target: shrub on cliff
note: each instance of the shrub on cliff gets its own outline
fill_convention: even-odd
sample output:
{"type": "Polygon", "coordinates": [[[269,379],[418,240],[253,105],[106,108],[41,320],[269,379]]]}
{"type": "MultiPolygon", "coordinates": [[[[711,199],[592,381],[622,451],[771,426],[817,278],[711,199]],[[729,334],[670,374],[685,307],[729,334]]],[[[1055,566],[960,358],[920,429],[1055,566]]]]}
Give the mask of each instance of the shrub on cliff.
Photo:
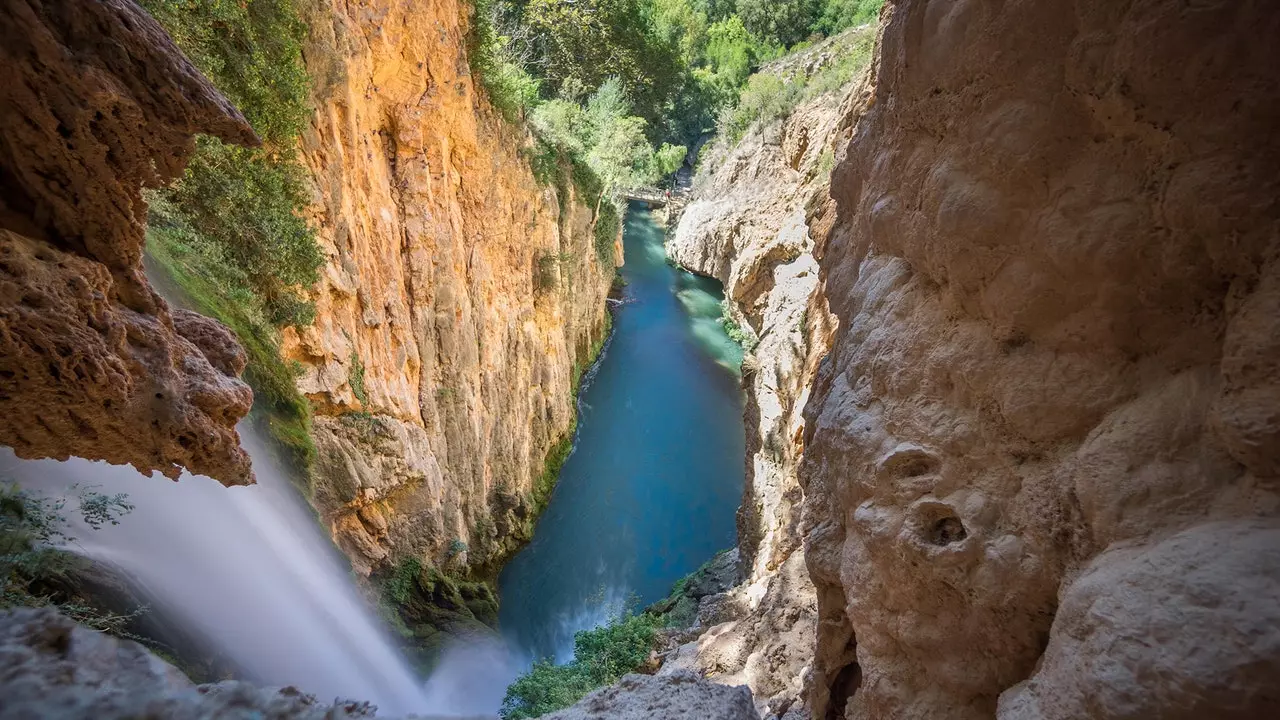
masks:
{"type": "Polygon", "coordinates": [[[139,0],[204,74],[241,110],[265,144],[259,148],[232,147],[211,138],[199,138],[197,152],[181,178],[170,187],[150,193],[148,254],[158,262],[196,309],[219,320],[236,332],[249,356],[246,378],[255,390],[254,418],[305,477],[316,452],[310,436],[310,407],[296,390],[294,369],[281,360],[278,350],[278,327],[307,325],[314,319],[314,307],[301,291],[314,282],[323,259],[314,234],[300,213],[309,204],[304,171],[296,152],[297,137],[310,117],[308,77],[301,57],[305,29],[295,0],[139,0]]]}
{"type": "Polygon", "coordinates": [[[508,687],[500,713],[503,720],[518,720],[537,717],[572,705],[592,690],[615,683],[624,675],[634,671],[646,663],[653,648],[657,625],[656,619],[648,614],[630,615],[623,614],[608,625],[578,632],[574,640],[574,659],[569,663],[558,665],[549,660],[537,661],[531,670],[520,677],[508,687]]]}

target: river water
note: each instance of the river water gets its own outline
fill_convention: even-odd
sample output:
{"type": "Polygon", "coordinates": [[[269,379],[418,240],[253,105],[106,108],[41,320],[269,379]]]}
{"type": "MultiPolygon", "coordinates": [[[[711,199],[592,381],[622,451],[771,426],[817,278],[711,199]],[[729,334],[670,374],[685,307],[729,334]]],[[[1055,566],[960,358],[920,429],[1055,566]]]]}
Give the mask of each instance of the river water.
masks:
{"type": "Polygon", "coordinates": [[[625,220],[625,300],[615,311],[613,334],[596,366],[583,378],[576,443],[531,542],[504,569],[499,578],[501,628],[510,645],[525,658],[571,659],[574,632],[601,624],[629,603],[645,605],[666,596],[674,582],[736,542],[735,511],[740,501],[744,469],[743,397],[739,376],[742,352],[720,325],[720,284],[667,265],[662,232],[646,210],[632,205],[625,220]]]}

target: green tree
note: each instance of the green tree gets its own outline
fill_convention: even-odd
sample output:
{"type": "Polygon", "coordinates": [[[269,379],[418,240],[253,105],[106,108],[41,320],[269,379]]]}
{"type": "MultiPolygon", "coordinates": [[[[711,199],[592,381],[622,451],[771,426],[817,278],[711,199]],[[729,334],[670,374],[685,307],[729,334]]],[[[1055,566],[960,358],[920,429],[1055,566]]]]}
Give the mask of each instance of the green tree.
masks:
{"type": "Polygon", "coordinates": [[[556,95],[566,87],[593,92],[611,77],[618,77],[626,94],[634,102],[641,116],[652,122],[661,119],[673,94],[681,85],[681,67],[678,50],[653,32],[651,6],[641,0],[531,0],[524,9],[523,20],[536,37],[531,43],[537,55],[535,62],[545,75],[549,91],[556,95]]]}
{"type": "Polygon", "coordinates": [[[814,25],[814,30],[829,36],[836,34],[848,28],[875,21],[883,5],[884,0],[824,0],[819,16],[814,25]]]}
{"type": "Polygon", "coordinates": [[[559,666],[547,660],[537,662],[529,672],[521,676],[508,687],[500,713],[504,720],[520,720],[537,717],[570,706],[592,690],[617,682],[624,675],[637,669],[646,662],[653,647],[657,620],[649,615],[630,616],[624,613],[605,626],[575,634],[574,660],[559,666]]]}
{"type": "Polygon", "coordinates": [[[765,40],[788,47],[808,37],[813,31],[813,25],[818,18],[819,10],[818,0],[737,0],[737,11],[744,25],[752,34],[765,40]]]}

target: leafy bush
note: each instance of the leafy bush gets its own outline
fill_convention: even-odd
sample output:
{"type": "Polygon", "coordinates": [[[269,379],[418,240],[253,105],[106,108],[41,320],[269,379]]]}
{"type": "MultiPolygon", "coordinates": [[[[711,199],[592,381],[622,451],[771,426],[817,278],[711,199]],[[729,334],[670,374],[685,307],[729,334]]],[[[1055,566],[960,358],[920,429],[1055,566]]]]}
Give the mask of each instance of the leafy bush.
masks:
{"type": "Polygon", "coordinates": [[[737,0],[736,9],[745,27],[754,35],[783,46],[791,46],[807,37],[811,34],[819,12],[818,0],[737,0]]]}
{"type": "Polygon", "coordinates": [[[818,18],[813,27],[817,31],[829,36],[834,35],[848,28],[872,22],[877,18],[885,0],[825,0],[818,18]]]}
{"type": "Polygon", "coordinates": [[[860,72],[869,65],[874,46],[874,32],[855,32],[849,44],[842,48],[837,60],[824,66],[805,82],[803,94],[805,100],[838,90],[857,78],[860,72]]]}
{"type": "Polygon", "coordinates": [[[518,720],[537,717],[572,705],[592,690],[617,682],[623,675],[632,672],[646,663],[653,648],[657,623],[651,615],[622,615],[607,625],[591,630],[580,631],[575,636],[573,661],[557,666],[549,660],[537,661],[531,670],[520,677],[508,687],[500,713],[503,720],[518,720]]]}
{"type": "Polygon", "coordinates": [[[719,131],[732,142],[737,143],[752,125],[758,122],[766,125],[786,117],[801,98],[802,86],[797,83],[789,83],[773,74],[758,74],[750,77],[740,96],[737,105],[725,111],[719,121],[719,131]]]}
{"type": "Polygon", "coordinates": [[[139,0],[195,63],[241,111],[265,143],[261,148],[234,148],[211,138],[199,138],[195,156],[182,177],[172,187],[150,193],[148,252],[196,309],[230,326],[245,347],[250,361],[244,377],[255,388],[254,420],[288,456],[284,459],[301,471],[295,480],[305,480],[316,451],[310,437],[311,408],[296,390],[296,369],[280,360],[278,327],[307,325],[314,319],[314,308],[299,291],[313,282],[323,260],[312,231],[299,214],[308,202],[304,171],[296,154],[296,139],[310,117],[308,77],[300,54],[306,29],[299,15],[299,0],[139,0]]]}
{"type": "MultiPolygon", "coordinates": [[[[86,562],[81,558],[58,547],[71,540],[66,534],[66,499],[53,499],[21,490],[15,484],[0,486],[0,608],[51,606],[90,628],[123,637],[139,639],[127,631],[128,623],[147,609],[142,607],[123,615],[98,608],[84,598],[72,596],[57,587],[59,581],[86,562]]],[[[77,508],[83,521],[92,529],[119,524],[119,518],[134,509],[124,494],[106,495],[93,490],[78,488],[77,508]]]]}
{"type": "Polygon", "coordinates": [[[350,360],[349,376],[348,380],[353,393],[362,406],[367,406],[369,401],[365,383],[365,368],[359,357],[358,353],[353,351],[350,360]]]}
{"type": "Polygon", "coordinates": [[[517,122],[539,99],[541,83],[526,70],[518,55],[519,50],[514,38],[499,31],[501,19],[506,9],[499,0],[476,0],[469,39],[469,61],[472,71],[476,74],[492,105],[510,122],[517,122]]]}
{"type": "Polygon", "coordinates": [[[726,299],[721,302],[722,315],[720,321],[728,337],[743,348],[747,352],[752,351],[757,343],[757,339],[754,333],[742,328],[733,317],[729,301],[726,299]]]}
{"type": "Polygon", "coordinates": [[[323,259],[312,231],[296,212],[307,204],[301,167],[294,159],[284,162],[262,150],[226,145],[213,138],[201,137],[197,143],[197,152],[181,179],[170,188],[157,193],[160,202],[154,202],[149,220],[156,241],[179,244],[192,252],[191,263],[227,297],[234,297],[259,311],[272,325],[307,325],[314,320],[314,308],[298,295],[297,288],[315,283],[323,259]]]}

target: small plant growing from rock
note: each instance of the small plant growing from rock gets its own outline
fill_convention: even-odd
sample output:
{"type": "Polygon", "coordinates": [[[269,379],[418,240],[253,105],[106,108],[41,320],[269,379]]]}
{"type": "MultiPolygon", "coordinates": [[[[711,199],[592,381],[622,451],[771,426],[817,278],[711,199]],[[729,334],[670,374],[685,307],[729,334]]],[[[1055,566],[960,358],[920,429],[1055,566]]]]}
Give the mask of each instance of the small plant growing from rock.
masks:
{"type": "Polygon", "coordinates": [[[453,538],[450,542],[446,552],[446,557],[451,560],[467,552],[468,550],[468,544],[459,538],[453,538]]]}

